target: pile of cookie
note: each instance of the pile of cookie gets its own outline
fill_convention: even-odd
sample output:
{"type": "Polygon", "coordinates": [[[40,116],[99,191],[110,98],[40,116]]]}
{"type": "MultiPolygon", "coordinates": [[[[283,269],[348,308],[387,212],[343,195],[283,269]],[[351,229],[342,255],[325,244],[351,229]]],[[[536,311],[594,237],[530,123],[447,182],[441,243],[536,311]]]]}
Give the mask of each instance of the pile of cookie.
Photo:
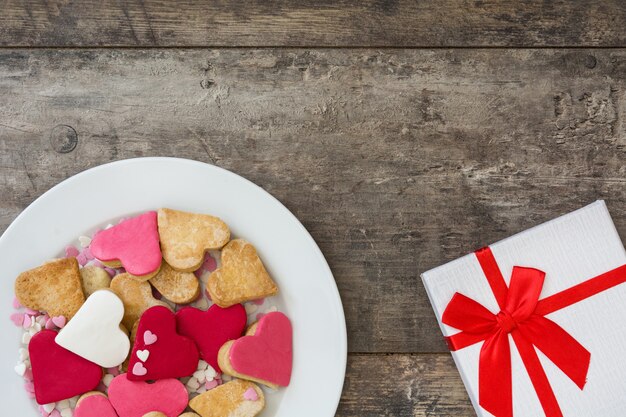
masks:
{"type": "Polygon", "coordinates": [[[274,389],[289,385],[292,368],[292,326],[287,316],[277,311],[257,315],[258,320],[248,326],[248,315],[243,303],[276,295],[279,289],[266,270],[253,245],[241,239],[232,240],[228,226],[220,218],[163,208],[128,219],[95,234],[86,249],[97,265],[87,265],[82,253],[51,261],[19,275],[15,283],[15,307],[27,309],[22,319],[19,313],[14,321],[29,330],[22,341],[28,346],[19,356],[25,360],[15,369],[23,376],[44,417],[229,417],[254,417],[265,407],[265,394],[258,384],[274,389]],[[204,282],[198,279],[208,251],[220,250],[221,261],[204,282]],[[198,381],[207,380],[206,387],[190,400],[189,389],[183,382],[190,377],[198,387],[198,381]],[[186,305],[205,299],[205,295],[214,303],[206,309],[186,305]]]}

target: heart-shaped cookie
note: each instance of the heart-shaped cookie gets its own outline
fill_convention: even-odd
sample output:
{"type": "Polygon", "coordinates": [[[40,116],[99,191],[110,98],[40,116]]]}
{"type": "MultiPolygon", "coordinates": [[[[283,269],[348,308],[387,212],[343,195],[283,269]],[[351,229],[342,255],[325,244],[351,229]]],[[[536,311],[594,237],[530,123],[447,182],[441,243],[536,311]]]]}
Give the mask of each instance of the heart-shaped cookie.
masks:
{"type": "Polygon", "coordinates": [[[186,307],[178,311],[176,315],[177,329],[179,333],[192,339],[198,347],[201,357],[213,367],[216,371],[221,372],[218,364],[217,357],[220,347],[229,340],[233,340],[239,338],[242,334],[246,326],[247,321],[247,317],[245,309],[240,303],[227,308],[222,308],[216,305],[211,306],[206,312],[192,307],[186,307]]]}
{"type": "Polygon", "coordinates": [[[143,381],[131,381],[127,379],[127,374],[121,374],[113,379],[110,384],[108,390],[109,399],[111,403],[120,417],[141,417],[151,412],[160,412],[164,414],[168,417],[178,417],[187,406],[188,398],[188,394],[184,385],[176,379],[165,379],[159,380],[151,384],[143,381]]]}
{"type": "Polygon", "coordinates": [[[50,317],[63,316],[68,320],[73,317],[85,300],[81,286],[81,278],[78,263],[75,258],[65,258],[48,262],[37,268],[21,273],[15,281],[15,294],[20,303],[24,306],[34,310],[47,312],[50,317]]]}
{"type": "Polygon", "coordinates": [[[241,239],[236,239],[228,243],[221,252],[221,266],[208,277],[207,288],[213,301],[221,307],[225,307],[251,300],[263,298],[274,295],[278,292],[278,288],[267,272],[253,245],[241,239]]]}
{"type": "Polygon", "coordinates": [[[196,214],[164,208],[158,211],[158,227],[163,255],[168,264],[178,271],[190,272],[199,268],[203,261],[205,251],[212,249],[221,249],[230,239],[230,231],[227,225],[219,218],[203,214],[196,214]]]}
{"type": "Polygon", "coordinates": [[[265,405],[265,401],[263,391],[252,382],[240,380],[234,380],[198,395],[190,401],[189,406],[195,411],[203,417],[253,417],[259,414],[263,409],[265,405]]]}
{"type": "Polygon", "coordinates": [[[160,267],[162,258],[159,241],[156,212],[152,211],[136,217],[128,219],[108,229],[98,232],[94,237],[90,246],[91,253],[99,260],[109,266],[123,266],[127,272],[138,278],[147,280],[156,274],[160,267]]]}
{"type": "Polygon", "coordinates": [[[87,266],[80,269],[82,287],[85,297],[87,297],[99,290],[106,289],[110,287],[111,278],[105,270],[97,266],[87,266]]]}
{"type": "Polygon", "coordinates": [[[183,272],[175,270],[164,261],[160,270],[154,277],[150,279],[150,283],[167,299],[177,304],[187,304],[192,302],[200,295],[200,286],[197,277],[191,272],[183,272]]]}
{"type": "Polygon", "coordinates": [[[176,319],[174,314],[166,308],[161,306],[157,306],[146,310],[140,318],[136,336],[128,368],[128,379],[134,381],[184,377],[192,375],[197,369],[199,354],[196,346],[193,340],[187,337],[179,335],[176,331],[176,319]]]}
{"type": "Polygon", "coordinates": [[[248,330],[247,335],[237,340],[228,342],[220,349],[218,356],[219,364],[224,373],[237,377],[254,381],[274,388],[289,385],[292,368],[292,327],[289,319],[282,312],[273,312],[264,316],[248,330]]]}
{"type": "Polygon", "coordinates": [[[56,344],[55,339],[57,332],[50,330],[43,330],[32,337],[28,347],[31,364],[36,400],[38,404],[47,404],[70,398],[95,389],[98,385],[102,377],[102,371],[101,367],[71,352],[56,344]]]}
{"type": "Polygon", "coordinates": [[[74,413],[74,417],[118,417],[118,416],[108,398],[105,394],[97,391],[92,391],[81,396],[77,403],[74,413]]]}
{"type": "Polygon", "coordinates": [[[56,338],[56,343],[68,350],[88,360],[106,368],[116,367],[126,359],[130,348],[130,341],[125,332],[120,329],[120,323],[124,315],[124,307],[122,302],[114,292],[105,289],[97,291],[90,296],[76,314],[60,332],[56,338]]]}
{"type": "Polygon", "coordinates": [[[110,289],[118,295],[124,304],[124,317],[122,321],[123,325],[128,329],[132,329],[135,323],[146,309],[155,306],[163,306],[169,308],[167,304],[154,298],[149,282],[144,282],[138,281],[128,274],[124,273],[116,276],[111,282],[110,289]]]}

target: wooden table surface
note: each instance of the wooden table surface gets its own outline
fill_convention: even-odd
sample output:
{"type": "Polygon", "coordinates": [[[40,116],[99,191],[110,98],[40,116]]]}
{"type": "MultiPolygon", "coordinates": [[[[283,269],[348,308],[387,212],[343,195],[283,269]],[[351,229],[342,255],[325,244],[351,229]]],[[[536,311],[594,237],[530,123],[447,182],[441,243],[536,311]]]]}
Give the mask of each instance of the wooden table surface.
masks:
{"type": "Polygon", "coordinates": [[[598,199],[606,199],[620,234],[626,238],[626,7],[623,1],[538,1],[450,0],[194,1],[70,1],[0,0],[0,230],[4,230],[21,210],[56,183],[83,170],[113,160],[143,156],[176,156],[200,160],[229,169],[257,183],[282,201],[307,227],[328,259],[344,302],[349,338],[348,370],[338,416],[471,416],[475,414],[445,346],[419,277],[421,272],[598,199]]]}

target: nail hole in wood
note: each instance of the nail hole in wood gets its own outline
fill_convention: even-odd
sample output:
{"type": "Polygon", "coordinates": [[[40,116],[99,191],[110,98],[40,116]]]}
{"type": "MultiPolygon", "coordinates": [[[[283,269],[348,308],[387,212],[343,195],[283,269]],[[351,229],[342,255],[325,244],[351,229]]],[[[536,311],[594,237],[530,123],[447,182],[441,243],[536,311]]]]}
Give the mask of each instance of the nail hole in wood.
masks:
{"type": "Polygon", "coordinates": [[[52,147],[56,152],[61,153],[68,153],[73,151],[76,147],[78,142],[78,138],[77,133],[73,127],[66,125],[56,125],[51,131],[49,136],[49,140],[52,147]]]}
{"type": "Polygon", "coordinates": [[[215,83],[213,80],[207,79],[202,79],[200,83],[202,89],[208,89],[212,87],[215,83]]]}

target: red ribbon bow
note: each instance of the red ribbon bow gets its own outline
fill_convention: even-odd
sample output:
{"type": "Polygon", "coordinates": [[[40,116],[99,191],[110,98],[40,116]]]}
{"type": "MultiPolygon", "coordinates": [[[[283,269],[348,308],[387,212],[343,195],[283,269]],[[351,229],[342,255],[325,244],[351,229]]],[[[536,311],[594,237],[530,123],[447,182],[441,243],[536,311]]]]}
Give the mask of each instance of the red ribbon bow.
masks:
{"type": "Polygon", "coordinates": [[[626,281],[626,264],[620,267],[539,301],[545,274],[538,269],[514,266],[508,288],[491,250],[485,247],[475,253],[500,308],[500,313],[494,314],[477,302],[459,293],[455,294],[443,313],[442,322],[462,331],[446,338],[451,350],[459,350],[482,341],[479,362],[479,404],[496,417],[513,417],[511,361],[509,333],[518,350],[545,413],[547,417],[561,417],[562,413],[554,393],[539,359],[535,347],[539,350],[560,369],[582,390],[585,384],[591,355],[582,345],[557,324],[544,316],[583,300],[626,281]]]}

